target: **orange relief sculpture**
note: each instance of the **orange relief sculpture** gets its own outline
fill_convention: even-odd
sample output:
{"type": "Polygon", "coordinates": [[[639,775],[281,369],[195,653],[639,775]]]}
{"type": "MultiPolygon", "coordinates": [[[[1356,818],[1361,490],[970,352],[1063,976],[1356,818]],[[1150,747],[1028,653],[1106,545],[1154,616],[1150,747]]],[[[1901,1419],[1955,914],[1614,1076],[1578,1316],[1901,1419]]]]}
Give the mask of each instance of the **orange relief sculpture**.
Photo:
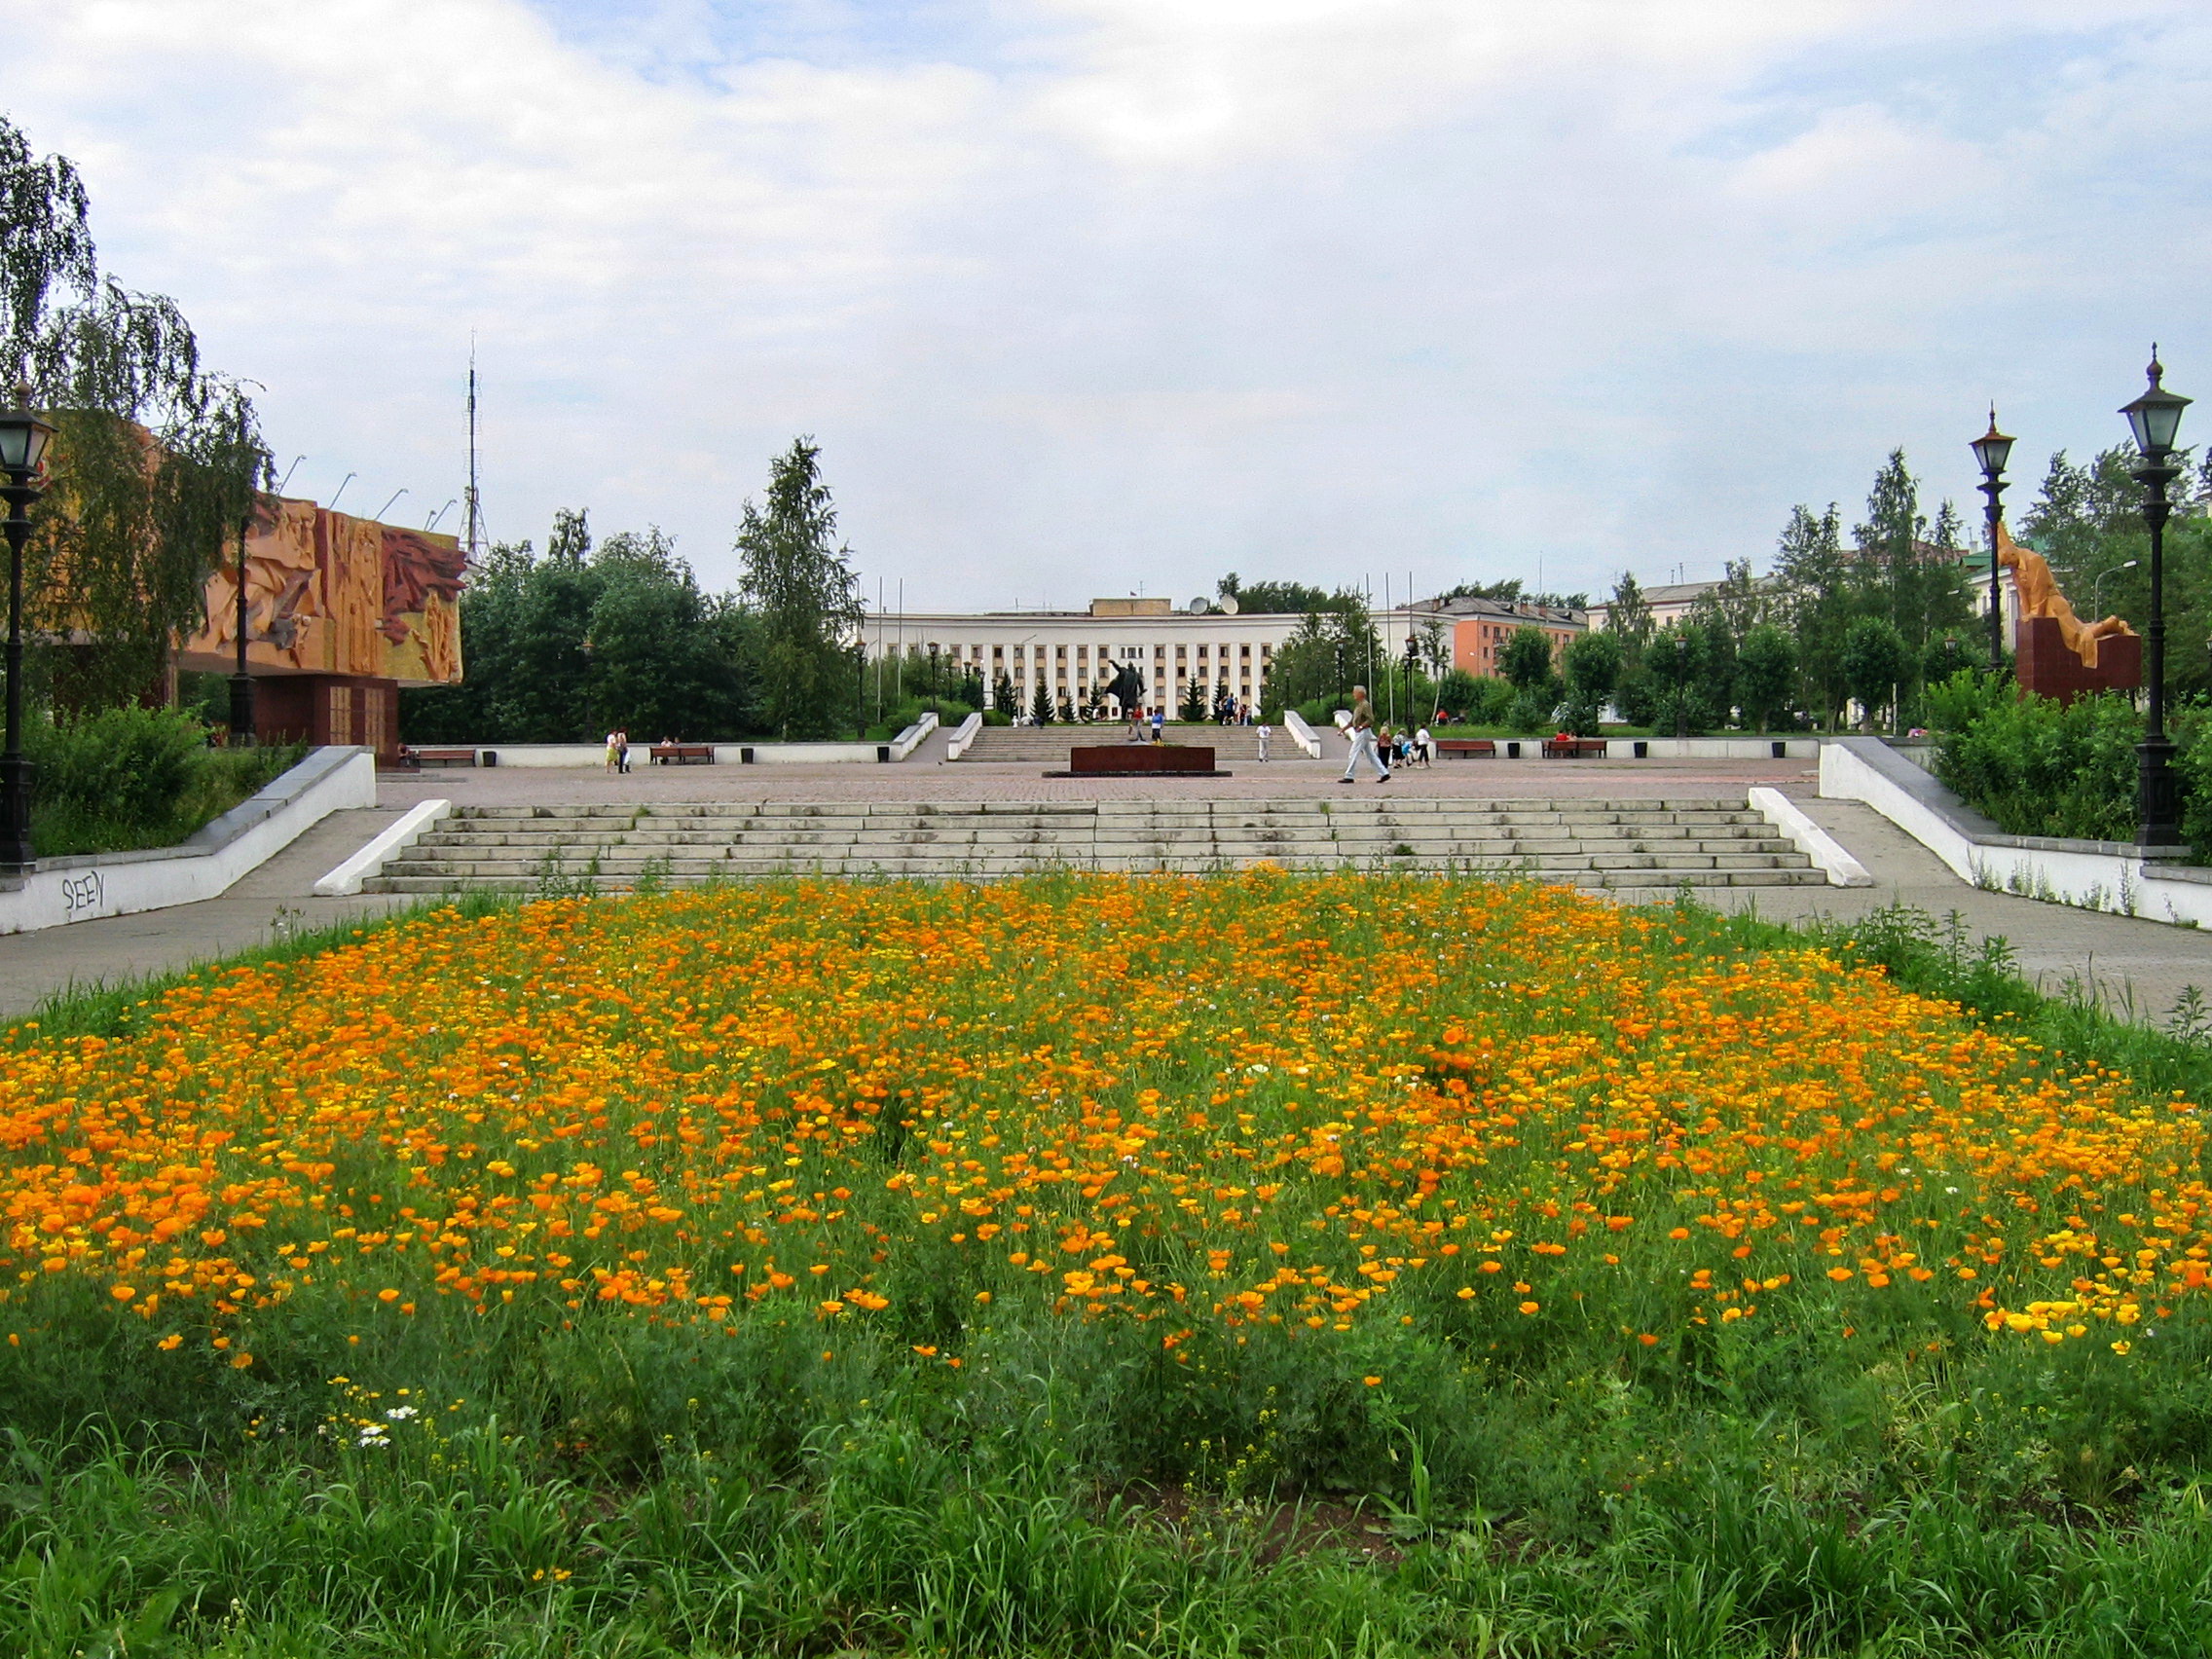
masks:
{"type": "MultiPolygon", "coordinates": [[[[259,670],[383,679],[417,684],[457,682],[461,676],[458,606],[465,559],[454,537],[394,528],[327,511],[313,502],[262,497],[246,545],[247,645],[249,665],[259,670]]],[[[207,624],[179,647],[180,667],[227,671],[236,660],[237,567],[235,544],[224,565],[207,582],[207,624]]]]}

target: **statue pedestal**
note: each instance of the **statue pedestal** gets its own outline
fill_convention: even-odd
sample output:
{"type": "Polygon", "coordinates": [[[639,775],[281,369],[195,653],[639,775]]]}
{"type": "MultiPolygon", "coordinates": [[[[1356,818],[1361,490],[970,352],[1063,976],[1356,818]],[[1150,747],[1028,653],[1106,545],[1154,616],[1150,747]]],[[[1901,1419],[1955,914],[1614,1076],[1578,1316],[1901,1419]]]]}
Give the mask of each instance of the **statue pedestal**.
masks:
{"type": "Polygon", "coordinates": [[[1216,769],[1216,750],[1211,747],[1147,743],[1071,748],[1069,770],[1045,772],[1046,777],[1062,778],[1225,777],[1233,774],[1216,769]]]}
{"type": "Polygon", "coordinates": [[[2058,619],[2046,615],[2032,615],[2021,619],[2015,676],[2023,690],[2069,704],[2077,696],[2110,690],[2132,692],[2142,686],[2142,637],[2133,634],[2107,636],[2097,641],[2097,661],[2093,667],[2084,664],[2080,655],[2066,645],[2058,619]]]}

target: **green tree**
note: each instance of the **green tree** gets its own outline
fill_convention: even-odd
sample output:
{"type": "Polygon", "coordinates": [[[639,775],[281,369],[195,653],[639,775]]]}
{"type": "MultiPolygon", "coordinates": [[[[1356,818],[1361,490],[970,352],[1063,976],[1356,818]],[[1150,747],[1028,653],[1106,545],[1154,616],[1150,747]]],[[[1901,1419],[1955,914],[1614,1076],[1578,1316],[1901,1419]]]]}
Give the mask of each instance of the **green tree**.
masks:
{"type": "Polygon", "coordinates": [[[1298,706],[1320,698],[1345,696],[1354,684],[1366,683],[1384,664],[1378,637],[1364,597],[1355,591],[1340,590],[1323,608],[1308,612],[1275,654],[1270,684],[1284,706],[1298,706]]]}
{"type": "MultiPolygon", "coordinates": [[[[586,688],[593,729],[621,727],[642,738],[711,739],[735,735],[748,722],[749,620],[735,604],[703,594],[688,564],[675,556],[672,543],[656,528],[640,535],[624,533],[608,537],[591,562],[598,588],[588,618],[590,658],[586,688]]],[[[849,657],[839,667],[848,685],[854,677],[849,657]]]]}
{"type": "Polygon", "coordinates": [[[735,545],[743,564],[742,593],[756,623],[759,707],[766,725],[786,740],[828,737],[848,721],[855,682],[847,667],[864,619],[859,585],[846,549],[835,541],[835,509],[818,469],[819,447],[802,436],[773,461],[764,506],[746,499],[735,545]]]}
{"type": "Polygon", "coordinates": [[[1321,610],[1330,605],[1332,599],[1325,590],[1294,581],[1266,581],[1244,584],[1233,571],[1217,582],[1217,597],[1224,599],[1235,599],[1240,613],[1290,614],[1321,610]]]}
{"type": "Polygon", "coordinates": [[[1030,710],[1032,719],[1040,725],[1052,723],[1056,717],[1056,708],[1046,681],[1041,671],[1034,689],[1030,710]]]}
{"type": "Polygon", "coordinates": [[[1014,682],[1006,672],[1002,668],[993,675],[991,696],[993,709],[1011,716],[1019,712],[1019,706],[1014,682]]]}
{"type": "Polygon", "coordinates": [[[1643,648],[1651,635],[1654,625],[1649,606],[1641,584],[1633,573],[1624,571],[1617,582],[1607,609],[1606,631],[1618,637],[1623,646],[1623,673],[1633,673],[1640,667],[1643,648]]]}
{"type": "Polygon", "coordinates": [[[1646,645],[1642,667],[1655,693],[1650,711],[1652,728],[1671,727],[1677,739],[1689,736],[1695,703],[1692,687],[1700,671],[1700,641],[1696,632],[1678,621],[1656,631],[1646,645]]]}
{"type": "Polygon", "coordinates": [[[1736,699],[1747,730],[1772,731],[1780,715],[1788,707],[1797,677],[1797,651],[1788,634],[1778,625],[1768,622],[1754,625],[1745,637],[1736,654],[1736,699]]]}
{"type": "Polygon", "coordinates": [[[751,620],[733,599],[702,593],[690,569],[659,531],[616,534],[595,551],[585,511],[561,511],[543,557],[529,542],[496,545],[460,601],[465,679],[458,685],[411,689],[401,693],[402,730],[411,741],[508,743],[587,741],[617,725],[642,738],[723,739],[751,730],[751,620]]]}
{"type": "Polygon", "coordinates": [[[1511,634],[1497,655],[1500,675],[1522,693],[1550,690],[1556,683],[1552,636],[1542,628],[1525,624],[1511,634]]]}
{"type": "Polygon", "coordinates": [[[1203,721],[1207,714],[1207,700],[1203,683],[1195,677],[1186,682],[1177,712],[1182,720],[1193,723],[1203,721]]]}
{"type": "Polygon", "coordinates": [[[238,384],[203,367],[194,332],[172,300],[125,289],[99,272],[89,222],[89,200],[73,164],[61,156],[36,157],[20,130],[0,116],[0,387],[23,387],[58,428],[47,461],[50,487],[37,507],[25,564],[25,608],[33,674],[66,703],[98,706],[144,697],[160,682],[172,639],[203,621],[205,584],[252,506],[267,466],[251,402],[238,384]]]}
{"type": "Polygon", "coordinates": [[[1842,666],[1845,635],[1859,610],[1850,565],[1842,546],[1839,508],[1832,502],[1818,516],[1801,504],[1794,507],[1780,536],[1775,573],[1781,612],[1794,640],[1805,699],[1824,727],[1831,729],[1850,691],[1842,666]]]}
{"type": "Polygon", "coordinates": [[[1852,696],[1860,702],[1867,730],[1872,730],[1883,708],[1894,708],[1899,700],[1900,686],[1912,670],[1912,655],[1900,632],[1884,616],[1862,616],[1850,625],[1844,643],[1842,669],[1852,696]]]}
{"type": "Polygon", "coordinates": [[[1625,664],[1625,651],[1620,636],[1609,631],[1587,632],[1571,642],[1565,652],[1563,665],[1567,691],[1567,722],[1576,735],[1597,735],[1605,702],[1619,681],[1625,664]]]}

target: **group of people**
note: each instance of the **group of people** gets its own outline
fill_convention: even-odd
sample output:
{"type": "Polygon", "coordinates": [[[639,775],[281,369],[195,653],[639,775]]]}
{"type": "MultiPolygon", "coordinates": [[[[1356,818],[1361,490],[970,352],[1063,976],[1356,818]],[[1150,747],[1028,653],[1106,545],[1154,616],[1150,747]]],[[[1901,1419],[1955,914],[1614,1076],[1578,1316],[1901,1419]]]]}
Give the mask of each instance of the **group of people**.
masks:
{"type": "Polygon", "coordinates": [[[1394,734],[1387,725],[1378,726],[1366,686],[1354,686],[1351,718],[1346,731],[1351,747],[1340,783],[1353,784],[1363,755],[1374,767],[1379,785],[1390,782],[1393,766],[1402,767],[1418,764],[1426,768],[1431,762],[1432,739],[1426,727],[1409,734],[1402,730],[1394,734]]]}
{"type": "MultiPolygon", "coordinates": [[[[1149,729],[1150,741],[1157,744],[1164,741],[1165,708],[1156,705],[1148,710],[1143,704],[1131,703],[1125,710],[1129,743],[1144,743],[1149,729]]],[[[1264,763],[1270,759],[1272,726],[1264,721],[1257,725],[1258,759],[1264,763]]],[[[1249,705],[1243,708],[1244,719],[1237,723],[1249,723],[1249,705]]],[[[1225,719],[1222,723],[1233,723],[1225,719]]]]}

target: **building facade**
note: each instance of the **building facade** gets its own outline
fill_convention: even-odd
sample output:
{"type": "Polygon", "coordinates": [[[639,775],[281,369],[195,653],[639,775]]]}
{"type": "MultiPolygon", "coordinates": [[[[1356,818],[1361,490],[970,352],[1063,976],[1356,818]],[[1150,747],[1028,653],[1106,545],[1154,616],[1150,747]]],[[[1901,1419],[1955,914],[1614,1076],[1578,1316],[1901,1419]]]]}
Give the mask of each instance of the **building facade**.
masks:
{"type": "Polygon", "coordinates": [[[1231,614],[1175,610],[1166,599],[1103,599],[1083,611],[870,613],[866,621],[866,650],[872,664],[936,660],[943,677],[979,676],[988,707],[996,707],[999,677],[1011,683],[1021,712],[1031,708],[1038,686],[1047,686],[1054,704],[1081,707],[1112,682],[1120,664],[1133,666],[1144,680],[1146,704],[1178,708],[1193,682],[1202,686],[1209,705],[1224,686],[1236,702],[1258,705],[1272,659],[1302,619],[1296,614],[1231,614]]]}
{"type": "MultiPolygon", "coordinates": [[[[982,682],[988,708],[997,706],[997,680],[1007,679],[1022,713],[1032,708],[1038,685],[1048,686],[1054,704],[1081,707],[1112,682],[1119,664],[1132,665],[1143,678],[1145,703],[1179,710],[1192,683],[1201,686],[1209,707],[1224,689],[1235,704],[1259,708],[1276,655],[1304,620],[1298,612],[1231,613],[1175,609],[1166,599],[1100,599],[1087,610],[977,613],[869,612],[866,625],[870,695],[876,694],[875,665],[937,663],[939,674],[949,681],[974,672],[982,682]]],[[[1382,651],[1393,661],[1401,657],[1410,634],[1443,626],[1456,664],[1477,619],[1448,608],[1419,606],[1372,612],[1382,651]]]]}
{"type": "Polygon", "coordinates": [[[1527,603],[1460,598],[1444,602],[1441,607],[1416,607],[1411,615],[1415,627],[1441,620],[1450,630],[1451,667],[1480,677],[1496,677],[1505,643],[1522,627],[1539,627],[1551,640],[1555,665],[1572,641],[1590,628],[1587,612],[1527,603]]]}

